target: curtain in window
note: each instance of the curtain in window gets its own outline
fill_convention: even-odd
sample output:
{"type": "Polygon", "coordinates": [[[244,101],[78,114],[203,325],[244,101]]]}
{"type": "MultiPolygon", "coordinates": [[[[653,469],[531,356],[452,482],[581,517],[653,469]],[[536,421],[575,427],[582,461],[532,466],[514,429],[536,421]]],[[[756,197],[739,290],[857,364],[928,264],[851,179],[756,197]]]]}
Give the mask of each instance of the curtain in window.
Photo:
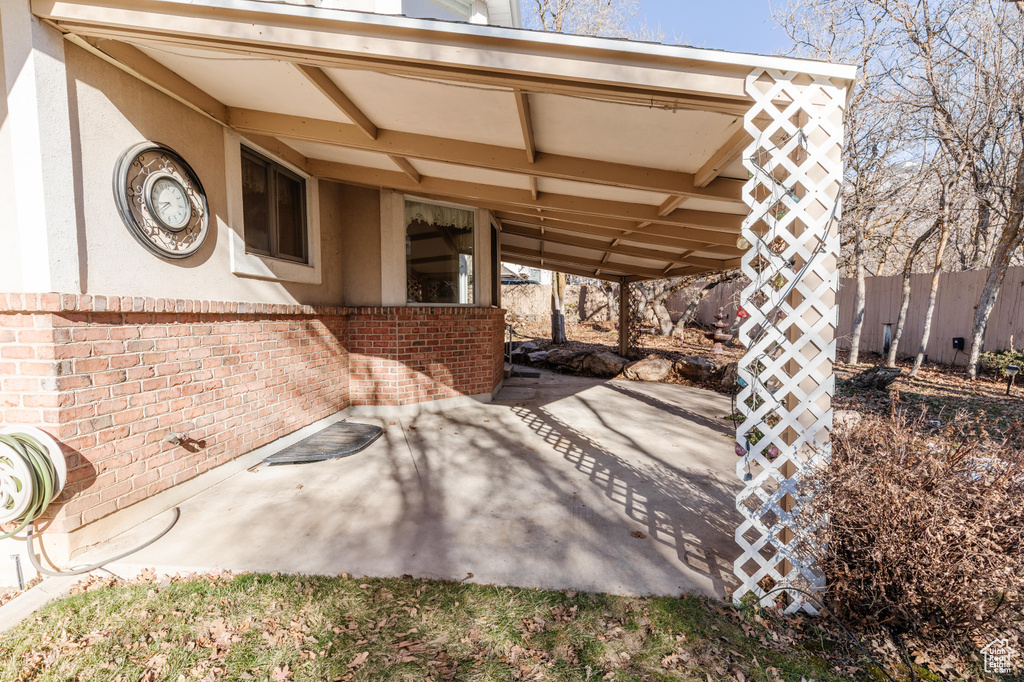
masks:
{"type": "Polygon", "coordinates": [[[427,224],[451,227],[462,230],[473,231],[475,220],[474,211],[411,201],[406,200],[405,205],[406,226],[418,220],[427,224]]]}

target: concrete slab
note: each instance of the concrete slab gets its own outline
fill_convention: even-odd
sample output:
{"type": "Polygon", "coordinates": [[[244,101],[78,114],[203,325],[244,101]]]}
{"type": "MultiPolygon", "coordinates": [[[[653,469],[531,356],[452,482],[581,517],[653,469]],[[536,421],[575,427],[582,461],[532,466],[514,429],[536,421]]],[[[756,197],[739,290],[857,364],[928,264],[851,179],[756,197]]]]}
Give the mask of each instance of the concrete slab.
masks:
{"type": "MultiPolygon", "coordinates": [[[[263,571],[466,579],[471,572],[474,582],[630,594],[700,593],[722,597],[733,582],[730,565],[739,552],[732,537],[740,519],[733,502],[741,486],[735,475],[728,397],[683,386],[597,380],[544,373],[537,379],[510,379],[506,384],[518,398],[405,418],[353,420],[381,425],[386,433],[356,457],[312,464],[274,467],[239,473],[182,504],[179,524],[158,542],[108,569],[128,575],[148,566],[162,572],[263,571]]],[[[137,544],[152,527],[130,532],[75,560],[81,565],[137,544]]]]}

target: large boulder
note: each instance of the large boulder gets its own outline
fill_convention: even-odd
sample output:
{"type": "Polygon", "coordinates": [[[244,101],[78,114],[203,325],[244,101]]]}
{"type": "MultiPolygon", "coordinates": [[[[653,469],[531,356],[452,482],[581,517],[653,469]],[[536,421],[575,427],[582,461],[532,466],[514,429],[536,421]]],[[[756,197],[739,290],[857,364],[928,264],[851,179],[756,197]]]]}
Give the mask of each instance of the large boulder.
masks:
{"type": "Polygon", "coordinates": [[[555,348],[547,351],[546,361],[550,364],[555,365],[563,365],[568,363],[577,353],[563,348],[555,348]]]}
{"type": "Polygon", "coordinates": [[[735,392],[739,387],[738,362],[733,362],[723,366],[720,382],[720,388],[725,391],[730,392],[735,392]]]}
{"type": "Polygon", "coordinates": [[[851,377],[847,380],[848,386],[855,389],[868,390],[884,391],[902,375],[903,370],[898,368],[892,368],[881,366],[876,366],[870,368],[851,377]]]}
{"type": "Polygon", "coordinates": [[[691,381],[704,383],[713,381],[720,372],[721,368],[717,363],[710,359],[696,356],[687,356],[678,360],[675,364],[675,371],[682,377],[691,381]]]}
{"type": "Polygon", "coordinates": [[[596,353],[586,355],[581,358],[580,364],[582,370],[599,377],[611,377],[616,376],[622,372],[624,368],[630,361],[610,352],[606,351],[601,351],[596,353]]]}
{"type": "Polygon", "coordinates": [[[529,360],[529,355],[532,353],[537,351],[538,347],[533,341],[519,344],[511,353],[511,358],[514,363],[526,364],[529,360]]]}
{"type": "Polygon", "coordinates": [[[663,381],[671,374],[673,367],[673,363],[666,359],[652,356],[645,359],[629,363],[625,367],[623,371],[623,376],[627,379],[638,381],[657,382],[663,381]]]}
{"type": "Polygon", "coordinates": [[[535,365],[540,364],[548,361],[548,353],[545,351],[536,351],[528,354],[527,357],[530,365],[535,365]]]}

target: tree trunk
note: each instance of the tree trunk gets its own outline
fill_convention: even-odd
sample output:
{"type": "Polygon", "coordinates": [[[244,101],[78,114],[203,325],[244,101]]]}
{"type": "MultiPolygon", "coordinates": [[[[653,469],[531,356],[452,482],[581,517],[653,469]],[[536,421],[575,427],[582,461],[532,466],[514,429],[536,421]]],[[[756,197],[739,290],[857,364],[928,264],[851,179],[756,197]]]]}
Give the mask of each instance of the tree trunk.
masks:
{"type": "Polygon", "coordinates": [[[976,309],[966,376],[972,380],[977,378],[977,367],[987,323],[995,304],[1009,266],[1016,251],[1024,242],[1024,154],[1018,160],[1008,213],[1005,226],[1001,234],[992,259],[990,272],[976,309]]]}
{"type": "Polygon", "coordinates": [[[682,334],[684,329],[695,317],[701,303],[714,288],[716,288],[721,282],[716,281],[708,283],[697,292],[675,324],[671,332],[673,335],[682,334]]]}
{"type": "Polygon", "coordinates": [[[938,227],[938,220],[932,226],[916,239],[908,254],[903,270],[901,305],[886,362],[887,367],[895,367],[899,343],[903,333],[908,312],[911,292],[910,280],[915,259],[925,243],[938,227]]]}
{"type": "Polygon", "coordinates": [[[567,340],[565,329],[564,306],[565,282],[565,275],[559,272],[554,274],[552,285],[551,320],[552,340],[552,344],[558,344],[565,343],[567,340]]]}
{"type": "Polygon", "coordinates": [[[658,327],[660,335],[665,336],[669,336],[673,330],[673,323],[667,308],[663,302],[659,301],[655,301],[652,305],[653,311],[658,323],[658,327]]]}
{"type": "Polygon", "coordinates": [[[928,345],[942,266],[944,253],[949,240],[951,229],[948,213],[948,207],[946,202],[947,188],[944,187],[940,196],[939,219],[941,223],[940,240],[937,248],[931,280],[928,304],[926,309],[921,341],[909,377],[916,376],[922,364],[928,345]]]}
{"type": "Polygon", "coordinates": [[[975,232],[972,246],[973,250],[971,261],[968,265],[971,270],[981,269],[985,267],[985,263],[988,250],[989,234],[991,227],[991,209],[983,200],[978,207],[978,214],[975,225],[975,232]]]}
{"type": "Polygon", "coordinates": [[[864,249],[863,226],[859,219],[855,224],[855,247],[854,251],[856,287],[854,306],[854,316],[849,359],[849,363],[853,365],[859,364],[860,345],[863,328],[865,310],[866,288],[864,258],[864,249]]]}

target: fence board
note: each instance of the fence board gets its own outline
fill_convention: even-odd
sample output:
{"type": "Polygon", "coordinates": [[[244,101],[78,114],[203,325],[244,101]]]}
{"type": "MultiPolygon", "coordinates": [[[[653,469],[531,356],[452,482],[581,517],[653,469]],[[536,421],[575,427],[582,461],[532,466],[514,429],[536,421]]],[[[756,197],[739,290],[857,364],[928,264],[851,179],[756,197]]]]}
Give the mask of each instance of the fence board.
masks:
{"type": "MultiPolygon", "coordinates": [[[[953,337],[963,337],[969,342],[976,306],[988,275],[986,270],[942,274],[926,353],[931,361],[947,364],[966,364],[966,355],[955,351],[952,346],[953,337]]],[[[1001,292],[989,321],[984,340],[984,350],[1003,350],[1024,347],[1024,267],[1008,268],[1001,292]]],[[[861,343],[862,352],[881,354],[883,350],[884,324],[896,324],[902,289],[902,275],[886,277],[868,277],[866,283],[865,320],[861,343]]],[[[916,355],[921,338],[930,285],[930,274],[916,274],[911,276],[911,297],[907,320],[899,352],[900,357],[916,355]]],[[[700,324],[713,325],[718,308],[724,306],[732,318],[735,312],[735,295],[740,286],[734,282],[719,286],[701,302],[695,320],[700,324]]],[[[843,278],[840,283],[838,344],[840,348],[848,349],[852,330],[856,282],[851,278],[843,278]]],[[[667,303],[671,313],[680,313],[689,305],[684,295],[677,295],[667,303]]]]}

